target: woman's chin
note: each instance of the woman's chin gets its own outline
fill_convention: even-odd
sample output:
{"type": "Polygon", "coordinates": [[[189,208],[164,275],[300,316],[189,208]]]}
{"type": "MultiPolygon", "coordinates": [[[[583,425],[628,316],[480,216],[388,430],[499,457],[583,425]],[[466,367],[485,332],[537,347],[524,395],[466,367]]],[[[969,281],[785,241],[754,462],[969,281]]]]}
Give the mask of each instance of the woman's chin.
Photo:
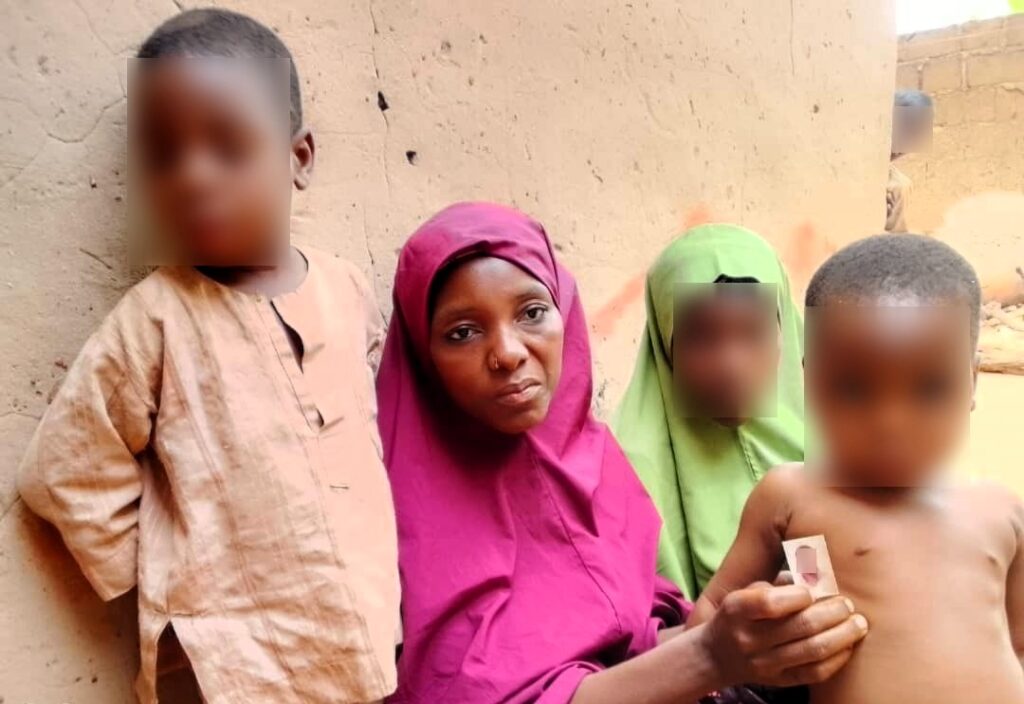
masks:
{"type": "Polygon", "coordinates": [[[540,399],[526,407],[511,412],[503,408],[501,413],[495,413],[489,418],[482,419],[487,425],[504,434],[515,435],[527,432],[542,423],[548,415],[549,401],[545,399],[540,399]]]}

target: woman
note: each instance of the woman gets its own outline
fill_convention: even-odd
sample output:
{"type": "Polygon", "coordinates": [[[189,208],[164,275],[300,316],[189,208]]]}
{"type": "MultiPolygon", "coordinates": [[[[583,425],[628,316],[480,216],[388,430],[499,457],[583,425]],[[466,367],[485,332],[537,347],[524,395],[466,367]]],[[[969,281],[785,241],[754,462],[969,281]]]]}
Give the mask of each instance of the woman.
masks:
{"type": "Polygon", "coordinates": [[[594,704],[641,701],[653,704],[694,701],[712,690],[745,680],[790,685],[827,676],[842,666],[862,633],[842,599],[814,603],[803,588],[760,585],[730,595],[731,604],[703,626],[687,632],[679,628],[689,608],[671,584],[654,576],[659,521],[655,510],[608,430],[590,417],[591,375],[586,327],[573,278],[557,264],[542,226],[517,211],[490,204],[460,204],[439,213],[410,238],[400,255],[394,290],[395,308],[378,380],[381,431],[398,517],[403,595],[404,640],[396,702],[594,704]]]}
{"type": "Polygon", "coordinates": [[[729,225],[705,225],[688,231],[661,254],[648,272],[646,292],[647,321],[634,374],[613,422],[615,434],[653,499],[664,522],[658,557],[658,572],[676,583],[691,600],[696,597],[714,574],[736,535],[740,514],[751,490],[768,469],[782,463],[804,459],[802,360],[802,322],[792,302],[786,272],[770,245],[748,229],[729,225]]]}

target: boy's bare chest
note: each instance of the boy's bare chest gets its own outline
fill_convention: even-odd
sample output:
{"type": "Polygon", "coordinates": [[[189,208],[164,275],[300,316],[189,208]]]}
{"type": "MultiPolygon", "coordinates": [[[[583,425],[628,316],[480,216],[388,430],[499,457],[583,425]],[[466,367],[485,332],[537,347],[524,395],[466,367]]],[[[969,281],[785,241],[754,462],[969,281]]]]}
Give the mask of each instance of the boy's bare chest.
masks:
{"type": "Polygon", "coordinates": [[[1006,577],[1016,549],[1012,519],[967,497],[949,496],[935,501],[909,505],[865,503],[825,489],[819,501],[805,503],[791,518],[786,539],[818,534],[825,536],[840,591],[854,599],[861,608],[875,612],[896,626],[905,618],[910,622],[936,609],[950,610],[951,601],[962,603],[967,595],[977,604],[1004,605],[1006,577]]]}
{"type": "Polygon", "coordinates": [[[1024,689],[1019,663],[1010,646],[1006,617],[1007,576],[1017,548],[1012,512],[969,496],[913,505],[867,504],[826,490],[819,500],[802,502],[790,522],[786,538],[824,534],[841,594],[850,597],[872,626],[868,636],[859,646],[852,661],[834,679],[812,691],[812,702],[834,704],[887,701],[941,704],[969,701],[1019,701],[1024,689]],[[978,682],[987,682],[988,691],[980,691],[978,682]]]}

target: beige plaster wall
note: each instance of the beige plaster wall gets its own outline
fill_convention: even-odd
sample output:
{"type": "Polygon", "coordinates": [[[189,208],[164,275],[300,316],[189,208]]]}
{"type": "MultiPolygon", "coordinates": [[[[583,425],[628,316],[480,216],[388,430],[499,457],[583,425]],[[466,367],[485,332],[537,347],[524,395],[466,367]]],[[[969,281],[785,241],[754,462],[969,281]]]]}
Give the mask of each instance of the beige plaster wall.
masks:
{"type": "Polygon", "coordinates": [[[936,125],[932,151],[900,159],[899,166],[914,182],[907,213],[908,228],[916,231],[931,232],[957,246],[977,267],[991,296],[1024,298],[1024,283],[1013,270],[1024,265],[1024,232],[1019,228],[1024,216],[1024,14],[900,37],[897,87],[921,89],[931,94],[935,103],[936,125]]]}
{"type": "MultiPolygon", "coordinates": [[[[420,220],[453,200],[483,198],[515,203],[541,218],[579,280],[594,330],[598,408],[607,411],[629,376],[642,315],[640,274],[658,250],[686,225],[712,219],[736,220],[761,231],[778,245],[800,281],[831,246],[882,228],[895,44],[888,0],[657,1],[624,3],[611,0],[381,0],[332,2],[251,0],[230,3],[278,28],[296,54],[309,117],[321,147],[315,185],[295,202],[295,234],[300,239],[351,258],[370,272],[385,309],[397,247],[420,220]],[[378,90],[390,107],[378,110],[378,90]]],[[[0,0],[0,381],[0,702],[7,704],[114,704],[131,701],[134,636],[130,604],[104,606],[93,596],[51,532],[31,517],[15,497],[12,475],[34,425],[87,335],[137,275],[124,263],[124,197],[125,59],[146,33],[181,4],[171,0],[0,0]]]]}

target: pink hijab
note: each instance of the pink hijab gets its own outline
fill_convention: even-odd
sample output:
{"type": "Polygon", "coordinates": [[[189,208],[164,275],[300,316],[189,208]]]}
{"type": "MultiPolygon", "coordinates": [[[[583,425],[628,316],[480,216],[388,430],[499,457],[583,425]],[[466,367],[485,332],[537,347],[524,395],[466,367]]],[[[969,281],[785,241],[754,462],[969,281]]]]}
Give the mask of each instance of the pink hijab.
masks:
{"type": "Polygon", "coordinates": [[[391,701],[406,704],[567,703],[583,677],[654,647],[659,628],[680,623],[687,609],[673,585],[654,576],[659,523],[655,508],[609,430],[591,417],[591,366],[587,330],[574,279],[556,261],[543,227],[517,210],[491,204],[469,203],[451,206],[428,221],[408,240],[400,255],[394,287],[395,306],[378,380],[380,431],[397,510],[403,595],[404,645],[399,662],[399,690],[391,701]],[[520,267],[548,287],[565,321],[563,373],[545,422],[520,436],[501,435],[466,416],[448,401],[431,369],[429,358],[429,299],[435,276],[454,260],[473,255],[500,257],[520,267]]]}

